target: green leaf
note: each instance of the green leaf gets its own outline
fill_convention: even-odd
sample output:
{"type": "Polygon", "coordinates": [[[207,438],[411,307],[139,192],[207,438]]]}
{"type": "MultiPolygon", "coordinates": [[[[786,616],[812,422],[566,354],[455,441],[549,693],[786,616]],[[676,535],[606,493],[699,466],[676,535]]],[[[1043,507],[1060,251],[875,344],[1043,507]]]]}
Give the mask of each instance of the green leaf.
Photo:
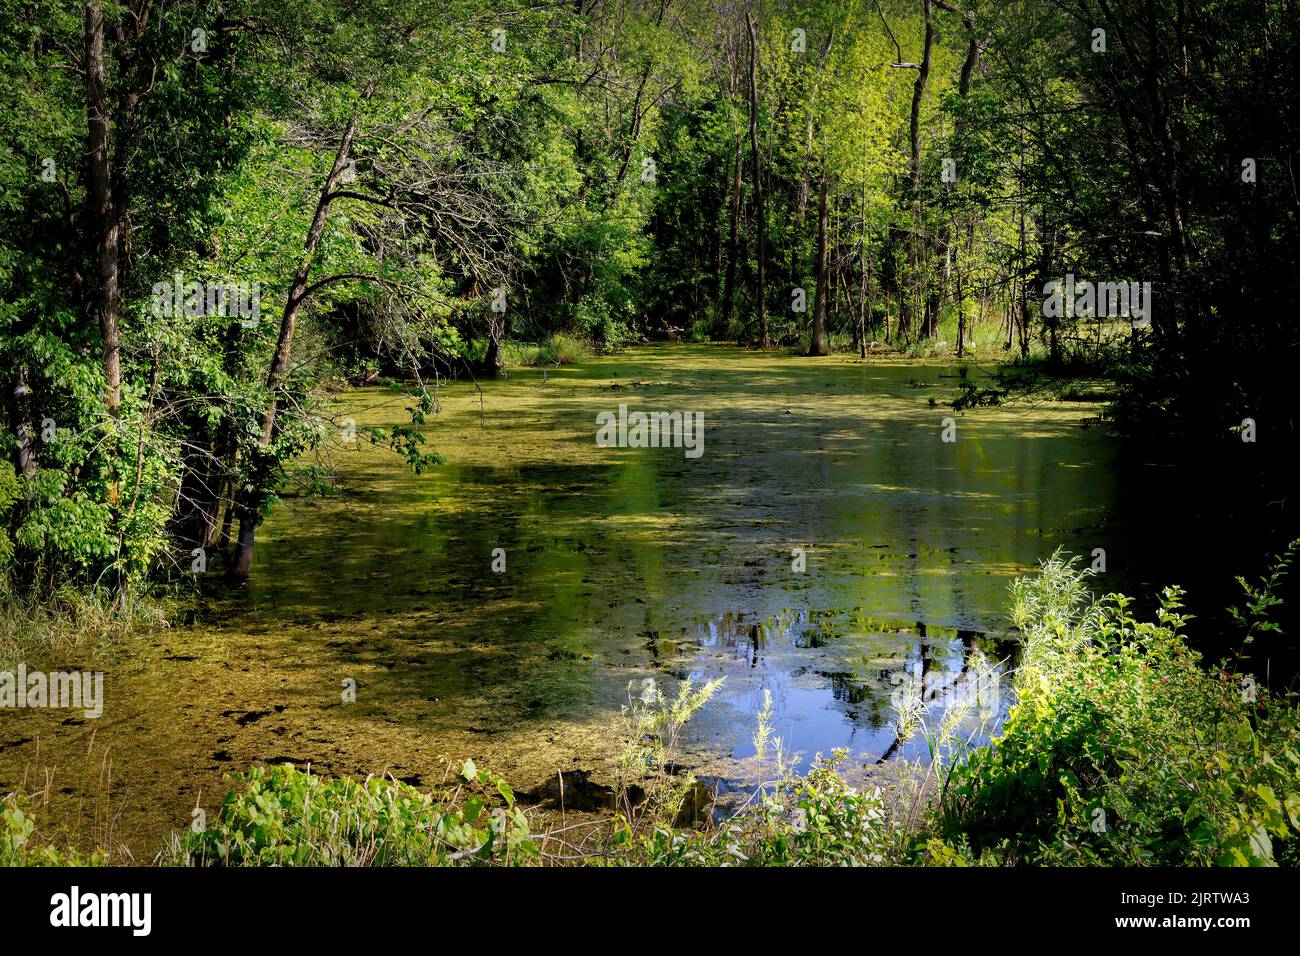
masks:
{"type": "Polygon", "coordinates": [[[1268,809],[1277,812],[1281,810],[1281,804],[1271,787],[1264,785],[1259,785],[1254,788],[1256,793],[1263,801],[1268,809]]]}

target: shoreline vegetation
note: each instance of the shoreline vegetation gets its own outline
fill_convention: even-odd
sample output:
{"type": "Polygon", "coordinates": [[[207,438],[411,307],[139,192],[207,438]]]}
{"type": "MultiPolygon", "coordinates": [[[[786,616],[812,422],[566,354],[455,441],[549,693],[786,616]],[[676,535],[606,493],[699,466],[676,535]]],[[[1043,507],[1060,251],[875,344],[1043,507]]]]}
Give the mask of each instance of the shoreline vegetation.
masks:
{"type": "MultiPolygon", "coordinates": [[[[822,865],[1268,866],[1300,863],[1300,713],[1294,693],[1278,694],[1257,685],[1249,670],[1251,647],[1277,631],[1278,592],[1300,543],[1294,541],[1260,583],[1243,585],[1246,607],[1230,612],[1241,628],[1239,653],[1211,667],[1186,645],[1181,589],[1165,588],[1153,620],[1137,620],[1125,595],[1092,596],[1080,560],[1058,554],[1012,584],[1010,618],[1023,636],[1022,659],[1013,676],[1014,705],[991,746],[977,746],[953,709],[933,720],[921,700],[900,709],[898,733],[924,739],[929,759],[899,762],[897,772],[872,790],[852,788],[839,772],[853,759],[843,749],[817,756],[806,768],[792,764],[770,724],[770,698],[755,717],[755,771],[766,783],[726,813],[692,813],[700,782],[676,762],[681,731],[710,701],[720,682],[663,689],[650,680],[629,688],[629,703],[622,708],[612,810],[570,822],[525,806],[505,779],[467,760],[427,792],[393,779],[325,778],[289,765],[256,767],[235,776],[218,817],[174,834],[152,862],[166,866],[663,865],[822,865]]],[[[0,805],[0,865],[105,865],[115,862],[111,846],[85,849],[40,829],[37,801],[10,793],[0,805]]]]}

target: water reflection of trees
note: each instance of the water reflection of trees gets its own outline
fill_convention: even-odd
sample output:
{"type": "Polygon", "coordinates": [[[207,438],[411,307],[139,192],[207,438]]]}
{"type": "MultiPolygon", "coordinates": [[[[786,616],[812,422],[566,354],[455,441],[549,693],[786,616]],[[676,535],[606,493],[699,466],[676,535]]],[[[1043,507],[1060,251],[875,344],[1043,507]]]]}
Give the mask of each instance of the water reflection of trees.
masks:
{"type": "MultiPolygon", "coordinates": [[[[742,612],[720,612],[700,622],[699,645],[753,668],[769,665],[762,683],[779,692],[785,686],[812,679],[824,689],[832,707],[854,726],[877,731],[896,726],[900,695],[917,698],[928,719],[936,719],[954,706],[971,710],[971,723],[997,722],[1005,711],[1007,681],[1001,680],[1014,653],[1014,642],[978,631],[867,617],[859,613],[800,611],[782,611],[761,621],[742,612]],[[790,666],[790,653],[807,652],[808,663],[790,666]],[[780,661],[771,660],[781,651],[780,661]]],[[[895,737],[878,758],[888,759],[906,742],[895,737]]]]}

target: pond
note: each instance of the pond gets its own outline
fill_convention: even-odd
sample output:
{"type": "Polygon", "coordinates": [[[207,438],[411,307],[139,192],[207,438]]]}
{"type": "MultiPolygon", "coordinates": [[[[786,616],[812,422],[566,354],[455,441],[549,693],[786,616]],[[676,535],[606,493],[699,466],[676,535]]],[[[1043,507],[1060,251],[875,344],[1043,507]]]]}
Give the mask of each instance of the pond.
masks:
{"type": "Polygon", "coordinates": [[[991,727],[1006,707],[1004,674],[1016,652],[1006,619],[1008,582],[1060,547],[1088,556],[1107,550],[1106,589],[1142,588],[1168,554],[1143,554],[1144,524],[1165,519],[1127,491],[1116,443],[1101,429],[1080,427],[1096,405],[1042,402],[956,414],[946,406],[966,370],[954,362],[796,358],[717,346],[640,347],[572,367],[516,370],[498,381],[441,383],[426,434],[447,463],[417,477],[390,451],[342,442],[355,429],[409,422],[403,395],[375,387],[342,394],[321,464],[336,472],[340,490],[330,497],[289,498],[260,531],[252,579],[240,589],[206,585],[197,624],[152,635],[107,665],[105,716],[96,721],[52,711],[5,714],[0,734],[0,788],[45,786],[71,826],[89,823],[145,860],[170,829],[187,825],[195,805],[215,813],[229,773],[262,761],[292,760],[326,773],[391,773],[418,786],[442,780],[445,760],[470,758],[541,794],[558,771],[600,783],[617,744],[620,707],[650,679],[670,694],[683,680],[726,682],[690,727],[683,758],[702,774],[740,787],[753,781],[755,714],[771,691],[773,732],[806,766],[814,754],[847,747],[857,767],[924,753],[917,741],[897,742],[893,723],[900,692],[921,692],[931,717],[976,693],[991,727]],[[702,453],[679,447],[602,447],[596,443],[597,415],[627,410],[703,413],[702,453]]]}

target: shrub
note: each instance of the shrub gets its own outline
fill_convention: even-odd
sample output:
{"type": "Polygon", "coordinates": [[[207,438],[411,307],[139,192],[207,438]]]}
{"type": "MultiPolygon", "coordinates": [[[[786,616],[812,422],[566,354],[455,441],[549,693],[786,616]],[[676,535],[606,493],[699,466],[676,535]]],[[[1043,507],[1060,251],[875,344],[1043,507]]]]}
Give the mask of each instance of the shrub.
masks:
{"type": "Polygon", "coordinates": [[[251,770],[236,777],[244,785],[227,793],[218,821],[199,832],[189,831],[172,842],[162,855],[162,862],[175,865],[370,866],[424,866],[521,863],[535,858],[538,851],[530,836],[528,822],[505,781],[466,760],[456,787],[436,797],[393,779],[369,778],[360,783],[349,778],[325,779],[287,764],[251,770]]]}
{"type": "Polygon", "coordinates": [[[72,848],[61,847],[39,835],[33,815],[24,809],[25,801],[15,793],[0,799],[0,867],[41,866],[103,866],[107,861],[107,851],[95,850],[87,857],[72,848]]]}
{"type": "Polygon", "coordinates": [[[0,574],[6,573],[13,558],[13,542],[9,532],[10,514],[13,506],[18,499],[20,493],[16,474],[7,462],[0,464],[0,574]]]}
{"type": "Polygon", "coordinates": [[[1182,637],[1179,588],[1165,589],[1155,622],[1139,622],[1130,611],[1131,600],[1119,594],[1091,601],[1076,561],[1055,555],[1038,576],[1019,579],[1013,587],[1013,619],[1025,632],[1024,657],[1013,684],[1018,699],[995,745],[973,751],[952,767],[935,820],[942,837],[967,840],[977,853],[990,849],[1007,862],[1102,865],[1269,865],[1293,854],[1300,823],[1300,724],[1293,701],[1269,695],[1226,665],[1207,671],[1182,637]]]}

